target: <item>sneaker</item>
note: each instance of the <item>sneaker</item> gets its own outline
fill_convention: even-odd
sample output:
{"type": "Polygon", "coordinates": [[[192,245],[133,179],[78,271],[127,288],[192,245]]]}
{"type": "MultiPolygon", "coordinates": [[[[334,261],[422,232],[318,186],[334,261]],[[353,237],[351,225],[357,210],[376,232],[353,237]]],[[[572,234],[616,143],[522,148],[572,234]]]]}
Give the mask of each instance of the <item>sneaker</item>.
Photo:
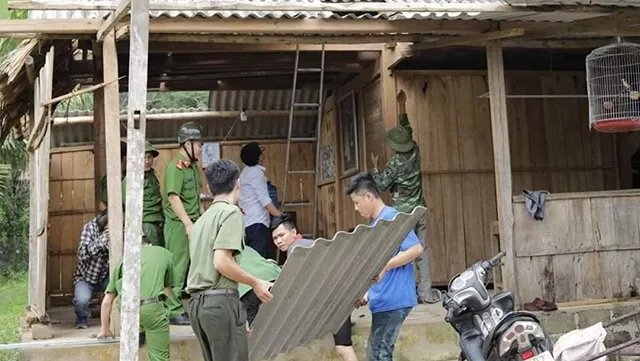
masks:
{"type": "Polygon", "coordinates": [[[87,319],[86,317],[77,317],[76,320],[75,328],[78,329],[86,329],[88,328],[87,319]]]}
{"type": "Polygon", "coordinates": [[[184,326],[188,326],[190,325],[190,321],[188,315],[185,313],[177,317],[171,318],[170,319],[170,325],[184,326]]]}

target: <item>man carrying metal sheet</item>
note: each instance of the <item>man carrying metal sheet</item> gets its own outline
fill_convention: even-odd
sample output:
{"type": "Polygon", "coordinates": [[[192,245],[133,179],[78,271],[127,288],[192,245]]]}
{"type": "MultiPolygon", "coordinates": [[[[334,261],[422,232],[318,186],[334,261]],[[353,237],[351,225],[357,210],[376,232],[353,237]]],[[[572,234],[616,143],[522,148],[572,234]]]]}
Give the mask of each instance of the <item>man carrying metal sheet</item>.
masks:
{"type": "Polygon", "coordinates": [[[240,170],[233,161],[222,159],[207,166],[205,173],[209,190],[214,198],[210,207],[195,223],[190,235],[189,252],[191,259],[187,282],[187,291],[191,297],[189,305],[191,325],[200,344],[205,361],[248,361],[247,319],[246,311],[239,298],[238,283],[249,284],[261,302],[269,302],[273,296],[269,290],[273,283],[258,279],[245,271],[239,265],[240,258],[245,246],[245,240],[243,214],[237,205],[240,191],[240,170]]]}
{"type": "MultiPolygon", "coordinates": [[[[397,153],[387,162],[384,169],[378,170],[378,155],[372,154],[373,169],[371,173],[381,191],[390,190],[392,198],[392,206],[401,212],[411,213],[418,206],[427,206],[423,195],[420,150],[417,144],[412,138],[413,131],[408,119],[406,111],[406,96],[403,90],[396,95],[399,107],[399,125],[389,130],[386,136],[386,144],[397,153]]],[[[419,303],[436,303],[440,301],[441,297],[439,290],[431,288],[432,284],[431,277],[429,249],[427,243],[427,233],[426,218],[423,218],[416,226],[415,231],[424,249],[424,253],[414,261],[418,273],[417,288],[419,303]]]]}
{"type": "MultiPolygon", "coordinates": [[[[170,361],[170,332],[168,316],[164,301],[171,294],[174,283],[172,254],[164,248],[153,245],[147,237],[143,236],[142,238],[140,280],[140,332],[144,333],[147,344],[149,361],[170,361]]],[[[121,262],[115,269],[106,288],[106,294],[101,305],[101,330],[96,338],[108,338],[113,337],[110,327],[110,317],[113,303],[117,296],[121,295],[122,289],[123,265],[121,262]]],[[[116,307],[120,308],[120,300],[116,307]]]]}
{"type": "Polygon", "coordinates": [[[166,196],[164,204],[165,223],[164,228],[165,246],[174,256],[174,268],[175,286],[167,302],[171,325],[189,325],[189,319],[183,308],[181,301],[182,289],[189,267],[189,236],[194,223],[200,216],[201,212],[200,196],[201,190],[201,179],[197,156],[201,151],[202,128],[195,123],[191,122],[182,125],[179,130],[178,139],[180,146],[180,153],[166,166],[164,192],[166,196]]]}
{"type": "MultiPolygon", "coordinates": [[[[423,248],[414,232],[410,231],[394,255],[385,266],[377,278],[378,283],[371,286],[363,298],[357,302],[356,306],[360,307],[368,303],[372,314],[372,325],[369,339],[368,356],[368,361],[392,361],[395,345],[401,326],[413,307],[417,305],[415,287],[413,261],[422,254],[423,248]]],[[[371,220],[372,227],[380,219],[393,220],[398,213],[397,209],[385,205],[384,201],[380,198],[380,192],[371,174],[367,173],[360,173],[350,179],[346,189],[346,194],[350,196],[355,206],[355,210],[363,217],[371,220]]]]}
{"type": "MultiPolygon", "coordinates": [[[[274,282],[280,274],[281,270],[275,260],[264,258],[255,250],[251,246],[246,246],[242,252],[242,256],[239,265],[245,271],[256,278],[270,282],[274,282]]],[[[262,303],[250,286],[245,284],[239,283],[238,288],[240,299],[244,306],[247,312],[247,320],[250,327],[257,314],[262,303]]]]}
{"type": "MultiPolygon", "coordinates": [[[[303,238],[297,231],[295,224],[288,214],[284,214],[274,218],[271,224],[273,241],[280,251],[285,252],[289,256],[294,249],[299,246],[307,248],[313,245],[313,240],[303,238]]],[[[336,351],[344,361],[358,361],[353,345],[352,338],[352,326],[351,315],[349,315],[336,334],[333,334],[334,342],[336,351]]]]}

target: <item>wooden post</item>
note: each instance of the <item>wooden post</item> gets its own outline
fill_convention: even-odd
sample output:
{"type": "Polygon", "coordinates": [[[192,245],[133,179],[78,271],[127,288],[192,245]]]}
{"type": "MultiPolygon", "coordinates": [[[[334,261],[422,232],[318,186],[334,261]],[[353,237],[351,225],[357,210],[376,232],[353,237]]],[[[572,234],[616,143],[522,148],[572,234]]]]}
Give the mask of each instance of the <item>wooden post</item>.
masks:
{"type": "MultiPolygon", "coordinates": [[[[380,61],[380,86],[383,120],[384,118],[385,132],[390,129],[398,125],[397,105],[396,96],[396,82],[393,70],[388,67],[393,62],[396,57],[395,47],[387,43],[382,49],[380,61]]],[[[391,148],[387,146],[384,152],[380,151],[381,156],[378,161],[378,166],[381,170],[386,163],[395,153],[391,148]]],[[[391,204],[390,192],[384,192],[382,198],[387,204],[391,204]]],[[[370,162],[370,156],[368,153],[365,157],[365,162],[370,162]]]]}
{"type": "MultiPolygon", "coordinates": [[[[41,322],[47,322],[46,303],[47,255],[49,186],[49,177],[50,125],[45,125],[42,131],[45,132],[41,142],[29,155],[30,184],[31,188],[30,201],[30,239],[29,249],[30,253],[29,260],[29,308],[41,322]]],[[[45,58],[45,64],[34,84],[34,104],[33,119],[40,119],[45,116],[44,122],[50,122],[50,116],[43,113],[49,109],[41,107],[40,103],[52,98],[54,59],[55,48],[52,46],[45,58]]],[[[42,338],[50,338],[50,329],[49,335],[41,334],[42,338]]]]}
{"type": "Polygon", "coordinates": [[[506,288],[514,294],[516,304],[519,304],[516,280],[516,270],[514,238],[514,219],[512,205],[512,180],[509,141],[505,83],[502,46],[499,41],[489,41],[486,48],[487,56],[488,77],[494,159],[497,207],[501,248],[506,254],[504,267],[502,267],[503,283],[506,288]]]}
{"type": "MultiPolygon", "coordinates": [[[[94,208],[97,214],[101,209],[100,202],[102,177],[106,174],[105,131],[104,120],[104,89],[100,88],[93,91],[93,116],[91,117],[94,122],[93,127],[93,133],[94,147],[93,151],[94,159],[94,208]]],[[[103,78],[102,59],[102,43],[93,42],[93,47],[94,83],[100,83],[103,78]]]]}
{"type": "Polygon", "coordinates": [[[145,144],[148,58],[149,18],[149,0],[137,0],[132,3],[130,15],[130,54],[136,54],[129,59],[128,113],[127,134],[128,147],[127,158],[127,172],[125,242],[123,286],[123,293],[121,307],[122,325],[121,330],[120,361],[137,361],[138,356],[139,308],[140,255],[142,231],[142,212],[144,172],[144,152],[145,144]]]}
{"type": "MultiPolygon", "coordinates": [[[[101,111],[104,117],[104,125],[103,129],[105,144],[103,148],[106,153],[107,177],[108,210],[110,246],[110,255],[109,260],[110,272],[113,272],[117,265],[122,261],[123,249],[123,224],[121,166],[120,141],[119,94],[118,82],[112,82],[102,88],[101,101],[101,111]]],[[[114,31],[111,31],[105,38],[102,44],[102,53],[103,81],[108,82],[118,78],[118,65],[114,31]]],[[[120,329],[120,319],[118,311],[114,307],[111,319],[111,325],[115,335],[119,335],[120,329]]],[[[100,179],[95,183],[100,186],[100,179]]],[[[98,94],[101,90],[97,90],[94,94],[98,94]]]]}

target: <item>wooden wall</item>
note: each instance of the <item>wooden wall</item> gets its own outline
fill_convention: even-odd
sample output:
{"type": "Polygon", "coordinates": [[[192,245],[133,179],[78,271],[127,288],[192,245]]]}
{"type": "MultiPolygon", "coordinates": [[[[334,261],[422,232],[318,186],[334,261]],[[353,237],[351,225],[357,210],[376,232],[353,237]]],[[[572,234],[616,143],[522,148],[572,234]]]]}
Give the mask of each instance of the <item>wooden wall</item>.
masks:
{"type": "MultiPolygon", "coordinates": [[[[407,110],[422,157],[423,185],[428,205],[429,245],[432,250],[432,272],[435,284],[446,284],[450,278],[475,261],[492,255],[490,224],[497,219],[489,99],[477,97],[488,92],[487,80],[485,72],[397,71],[395,91],[402,89],[407,93],[407,110]]],[[[552,192],[578,192],[617,189],[618,175],[615,136],[589,132],[587,100],[578,98],[532,99],[512,99],[508,99],[509,129],[514,188],[514,194],[520,194],[522,189],[545,190],[552,192]]],[[[367,153],[361,156],[361,171],[370,168],[370,152],[379,153],[381,166],[385,163],[384,152],[385,122],[383,118],[380,78],[363,83],[354,89],[361,97],[359,113],[361,117],[360,141],[367,153]]],[[[580,73],[558,73],[506,72],[507,94],[586,94],[585,75],[580,73]]],[[[321,235],[332,236],[337,230],[345,230],[361,221],[355,215],[350,200],[342,195],[345,178],[320,187],[320,194],[327,198],[320,202],[319,216],[321,235]]],[[[324,144],[339,144],[337,129],[338,116],[333,99],[328,99],[320,142],[324,144]]],[[[335,160],[339,163],[340,155],[336,151],[335,160]]]]}
{"type": "MultiPolygon", "coordinates": [[[[77,262],[76,252],[82,227],[95,216],[94,207],[94,160],[92,151],[86,147],[63,151],[54,151],[51,157],[51,165],[49,219],[50,228],[47,290],[49,294],[69,294],[72,290],[73,275],[77,262]]],[[[262,144],[265,148],[265,165],[268,179],[278,188],[278,195],[281,202],[285,169],[285,159],[286,143],[279,141],[269,141],[262,144]]],[[[312,175],[306,174],[290,175],[286,201],[292,202],[314,201],[312,175]]],[[[292,144],[292,170],[314,170],[315,149],[311,143],[292,144]]],[[[177,145],[169,147],[159,147],[160,154],[154,166],[162,188],[166,164],[178,153],[177,145]]],[[[297,206],[288,209],[297,212],[298,227],[302,233],[312,232],[313,222],[312,213],[313,207],[297,206]]],[[[234,161],[242,167],[239,155],[242,144],[230,143],[221,145],[221,156],[234,161]]],[[[203,190],[206,190],[206,182],[203,176],[203,190]]]]}
{"type": "MultiPolygon", "coordinates": [[[[421,149],[423,178],[429,211],[429,244],[432,248],[434,283],[444,283],[471,263],[491,255],[490,223],[497,220],[489,100],[477,97],[489,91],[485,74],[465,74],[425,75],[415,74],[398,74],[395,90],[404,89],[407,94],[407,111],[414,130],[414,136],[421,149]]],[[[588,131],[588,108],[586,99],[524,99],[512,98],[507,100],[514,194],[521,194],[522,189],[539,190],[543,189],[554,193],[596,191],[617,188],[617,162],[614,136],[588,131]]],[[[574,94],[586,94],[585,75],[577,73],[540,73],[506,72],[507,95],[574,94]]]]}
{"type": "Polygon", "coordinates": [[[544,221],[536,221],[528,214],[522,196],[513,203],[515,225],[516,277],[518,293],[521,302],[530,302],[536,297],[557,302],[563,302],[590,299],[606,299],[636,296],[640,285],[640,269],[636,266],[640,260],[640,190],[550,195],[546,202],[544,221]]]}

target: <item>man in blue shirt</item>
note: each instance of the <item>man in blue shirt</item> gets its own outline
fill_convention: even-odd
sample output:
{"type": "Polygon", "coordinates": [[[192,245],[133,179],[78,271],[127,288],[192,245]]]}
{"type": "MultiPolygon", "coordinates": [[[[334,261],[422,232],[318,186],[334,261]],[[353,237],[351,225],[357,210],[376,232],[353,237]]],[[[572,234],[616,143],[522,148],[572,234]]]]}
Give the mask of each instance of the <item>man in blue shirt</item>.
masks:
{"type": "MultiPolygon", "coordinates": [[[[414,232],[410,231],[394,255],[389,261],[377,278],[378,282],[370,288],[363,298],[357,302],[358,308],[368,303],[372,314],[372,325],[369,340],[368,361],[392,361],[394,348],[401,326],[413,307],[417,305],[417,299],[415,288],[413,261],[422,254],[423,248],[414,232]]],[[[358,213],[363,217],[371,220],[371,226],[379,219],[393,220],[398,212],[395,208],[387,206],[380,197],[380,191],[370,173],[361,173],[351,178],[346,189],[346,194],[350,196],[358,213]]]]}

